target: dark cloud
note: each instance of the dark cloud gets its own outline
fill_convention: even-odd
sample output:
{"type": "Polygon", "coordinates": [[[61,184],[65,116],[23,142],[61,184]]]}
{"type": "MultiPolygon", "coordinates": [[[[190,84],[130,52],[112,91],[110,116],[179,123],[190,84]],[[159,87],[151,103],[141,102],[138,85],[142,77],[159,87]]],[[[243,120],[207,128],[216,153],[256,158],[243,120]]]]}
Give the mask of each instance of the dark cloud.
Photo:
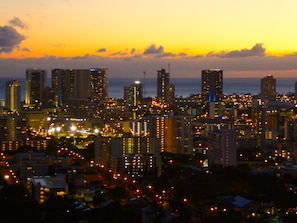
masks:
{"type": "Polygon", "coordinates": [[[133,47],[130,52],[130,54],[134,54],[136,51],[135,47],[134,49],[133,47]]]}
{"type": "Polygon", "coordinates": [[[250,49],[245,49],[229,51],[222,51],[217,53],[213,52],[208,53],[207,56],[210,57],[230,58],[238,58],[259,56],[261,56],[259,57],[267,55],[265,54],[266,48],[263,47],[262,44],[257,43],[257,44],[250,49]]]}
{"type": "Polygon", "coordinates": [[[101,48],[99,49],[95,52],[101,53],[102,52],[106,52],[108,50],[105,48],[101,48]]]}
{"type": "Polygon", "coordinates": [[[154,57],[157,58],[173,57],[176,57],[176,54],[168,52],[164,53],[158,54],[154,57]]]}
{"type": "Polygon", "coordinates": [[[110,54],[110,56],[125,56],[128,54],[125,52],[120,51],[110,54]]]}
{"type": "Polygon", "coordinates": [[[32,51],[28,48],[25,47],[21,49],[23,52],[30,52],[32,51]]]}
{"type": "Polygon", "coordinates": [[[10,26],[0,26],[0,53],[8,53],[12,51],[13,51],[13,49],[17,48],[20,43],[25,39],[25,36],[22,35],[15,30],[16,29],[10,26]]]}
{"type": "Polygon", "coordinates": [[[200,77],[201,70],[214,67],[222,69],[224,72],[224,77],[251,77],[251,75],[254,77],[265,76],[270,73],[277,78],[280,77],[296,77],[297,73],[297,54],[292,54],[285,56],[244,57],[240,58],[236,58],[224,59],[216,57],[208,57],[197,55],[197,57],[180,57],[176,56],[169,59],[165,57],[161,58],[154,57],[147,57],[141,56],[137,57],[129,54],[125,57],[104,57],[88,54],[75,57],[62,57],[46,56],[39,58],[0,58],[1,69],[0,70],[0,77],[15,76],[24,77],[26,68],[31,67],[35,67],[50,70],[58,67],[68,69],[70,68],[75,69],[92,67],[97,66],[107,67],[109,70],[110,77],[136,77],[142,70],[146,70],[146,77],[156,77],[156,70],[167,65],[169,61],[172,66],[171,73],[173,77],[200,77]]]}
{"type": "Polygon", "coordinates": [[[143,53],[143,55],[151,55],[156,58],[162,58],[171,57],[175,57],[178,55],[170,52],[166,52],[164,51],[164,47],[160,45],[158,48],[155,44],[153,44],[151,45],[147,48],[145,50],[143,53]]]}
{"type": "Polygon", "coordinates": [[[188,55],[185,53],[179,53],[178,56],[182,57],[186,57],[188,55]]]}
{"type": "Polygon", "coordinates": [[[9,25],[16,27],[18,27],[22,29],[28,29],[29,26],[22,21],[17,17],[12,18],[14,19],[9,20],[9,25]]]}
{"type": "Polygon", "coordinates": [[[86,54],[82,56],[76,56],[72,58],[76,60],[82,60],[80,59],[86,60],[84,59],[88,59],[92,56],[90,54],[86,54]]]}
{"type": "Polygon", "coordinates": [[[152,45],[145,49],[144,53],[142,54],[147,55],[156,54],[160,54],[164,53],[164,48],[163,46],[159,46],[158,49],[155,44],[152,44],[152,45]]]}

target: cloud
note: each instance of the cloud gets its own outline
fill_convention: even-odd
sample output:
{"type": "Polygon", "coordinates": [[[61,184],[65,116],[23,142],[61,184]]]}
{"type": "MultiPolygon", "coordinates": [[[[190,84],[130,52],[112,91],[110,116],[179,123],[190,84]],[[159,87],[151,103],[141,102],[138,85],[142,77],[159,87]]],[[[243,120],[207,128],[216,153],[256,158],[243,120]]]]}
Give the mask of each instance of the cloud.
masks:
{"type": "Polygon", "coordinates": [[[23,52],[30,52],[32,51],[28,48],[25,47],[21,49],[23,52]]]}
{"type": "Polygon", "coordinates": [[[22,29],[27,29],[30,27],[22,21],[17,17],[12,18],[14,19],[9,20],[9,25],[16,27],[18,27],[22,29]]]}
{"type": "Polygon", "coordinates": [[[162,54],[164,52],[164,48],[163,46],[159,46],[158,49],[155,44],[150,45],[148,48],[147,47],[143,53],[145,55],[158,54],[162,54]]]}
{"type": "Polygon", "coordinates": [[[134,49],[133,47],[130,52],[130,54],[134,54],[136,51],[135,47],[134,49]]]}
{"type": "Polygon", "coordinates": [[[162,53],[155,56],[155,58],[159,58],[170,57],[176,57],[176,54],[168,52],[164,53],[162,53]]]}
{"type": "Polygon", "coordinates": [[[158,48],[155,44],[151,44],[148,48],[147,47],[143,53],[143,55],[154,56],[152,57],[158,58],[175,57],[177,56],[177,54],[169,52],[165,52],[164,49],[164,47],[160,45],[158,48]]]}
{"type": "Polygon", "coordinates": [[[235,58],[252,57],[256,56],[261,57],[267,55],[265,54],[266,48],[263,47],[263,44],[260,44],[258,43],[250,49],[245,49],[229,51],[222,51],[217,53],[213,52],[208,53],[207,56],[210,57],[231,58],[235,58]]]}
{"type": "Polygon", "coordinates": [[[187,55],[187,53],[179,53],[178,56],[182,57],[186,57],[187,55]]]}
{"type": "Polygon", "coordinates": [[[90,54],[86,54],[82,56],[79,56],[71,57],[76,60],[81,60],[82,59],[83,60],[88,59],[92,56],[90,54]]]}
{"type": "Polygon", "coordinates": [[[129,53],[125,52],[120,51],[112,53],[111,52],[110,56],[125,56],[129,53]]]}
{"type": "Polygon", "coordinates": [[[101,53],[102,52],[106,52],[108,50],[105,48],[101,48],[99,49],[95,52],[101,53]]]}
{"type": "Polygon", "coordinates": [[[0,26],[0,53],[8,53],[12,51],[13,51],[13,49],[17,48],[20,43],[25,39],[25,36],[22,35],[15,30],[16,29],[10,26],[0,26]]]}
{"type": "Polygon", "coordinates": [[[175,57],[169,58],[146,57],[142,56],[136,57],[130,54],[125,57],[105,57],[89,54],[73,57],[67,57],[45,56],[40,58],[34,57],[30,58],[26,57],[22,58],[0,58],[1,69],[0,70],[0,77],[11,77],[16,76],[25,77],[25,70],[29,67],[36,67],[50,71],[55,68],[76,69],[98,66],[109,68],[109,77],[138,77],[142,70],[146,70],[146,76],[156,78],[156,69],[166,66],[170,61],[171,67],[171,77],[195,77],[200,78],[201,70],[211,68],[221,68],[224,72],[224,77],[263,77],[271,73],[275,78],[290,77],[296,77],[297,73],[297,54],[292,54],[284,56],[247,57],[226,59],[215,57],[208,57],[196,55],[198,57],[175,57]]]}

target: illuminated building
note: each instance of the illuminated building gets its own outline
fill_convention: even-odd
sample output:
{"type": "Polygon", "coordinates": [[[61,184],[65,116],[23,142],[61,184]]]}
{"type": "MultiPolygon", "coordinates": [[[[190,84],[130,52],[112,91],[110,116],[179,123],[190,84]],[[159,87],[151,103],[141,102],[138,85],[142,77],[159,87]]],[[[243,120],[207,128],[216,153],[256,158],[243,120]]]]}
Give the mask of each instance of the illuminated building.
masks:
{"type": "Polygon", "coordinates": [[[108,84],[107,80],[108,74],[108,68],[91,68],[89,69],[64,69],[66,70],[56,69],[52,70],[52,87],[55,93],[55,105],[58,106],[65,105],[69,110],[75,117],[83,118],[87,118],[89,116],[96,116],[106,107],[108,95],[108,90],[107,88],[108,84]]]}
{"type": "Polygon", "coordinates": [[[222,101],[223,97],[223,71],[219,69],[209,69],[207,70],[202,70],[201,90],[202,100],[203,103],[210,102],[215,102],[222,101]]]}
{"type": "Polygon", "coordinates": [[[49,87],[45,87],[43,90],[42,109],[43,108],[47,108],[47,109],[51,108],[55,108],[56,106],[55,101],[56,97],[55,99],[55,93],[54,89],[49,87]]]}
{"type": "Polygon", "coordinates": [[[204,134],[206,138],[209,152],[209,160],[211,165],[215,164],[225,166],[237,166],[237,145],[236,143],[237,139],[236,134],[236,130],[230,124],[226,123],[225,124],[221,123],[212,123],[207,126],[204,134]]]}
{"type": "Polygon", "coordinates": [[[27,131],[27,124],[26,119],[25,117],[14,114],[15,115],[10,115],[0,116],[0,135],[1,149],[2,151],[9,150],[16,150],[20,147],[25,145],[27,134],[26,129],[27,131]]]}
{"type": "Polygon", "coordinates": [[[174,102],[175,96],[175,90],[174,85],[170,84],[170,72],[166,73],[166,70],[164,69],[160,69],[162,70],[157,71],[157,98],[159,102],[163,104],[170,105],[174,102]]]}
{"type": "Polygon", "coordinates": [[[147,154],[131,154],[123,156],[122,160],[124,165],[122,171],[124,175],[127,175],[133,177],[154,176],[160,176],[161,174],[161,156],[159,155],[147,154]]]}
{"type": "Polygon", "coordinates": [[[221,115],[222,110],[223,88],[223,71],[219,69],[209,69],[207,70],[202,70],[201,91],[201,97],[203,106],[203,110],[205,114],[207,112],[209,113],[208,117],[213,119],[215,118],[219,118],[222,114],[221,115]]]}
{"type": "Polygon", "coordinates": [[[265,144],[266,122],[266,110],[264,106],[262,106],[262,102],[260,98],[254,98],[252,101],[252,122],[253,120],[252,129],[253,134],[258,140],[258,146],[263,149],[265,148],[265,144]]]}
{"type": "Polygon", "coordinates": [[[126,100],[126,104],[129,106],[131,106],[136,107],[139,103],[140,101],[143,97],[143,91],[142,93],[143,86],[139,81],[135,81],[131,86],[128,86],[124,87],[124,100],[126,100]]]}
{"type": "Polygon", "coordinates": [[[157,116],[151,117],[149,124],[150,126],[149,128],[150,134],[155,136],[159,139],[160,147],[160,152],[166,152],[175,153],[188,154],[192,152],[192,145],[191,122],[192,116],[167,116],[157,116]]]}
{"type": "Polygon", "coordinates": [[[263,103],[265,104],[269,102],[277,100],[276,99],[276,79],[274,79],[272,75],[267,75],[267,76],[261,79],[261,98],[263,103]]]}
{"type": "Polygon", "coordinates": [[[55,95],[55,102],[54,102],[56,107],[59,107],[65,104],[66,90],[66,71],[63,69],[53,69],[52,72],[52,80],[51,78],[52,84],[52,88],[54,89],[55,95]]]}
{"type": "Polygon", "coordinates": [[[65,79],[66,77],[65,84],[66,88],[65,97],[65,101],[69,103],[72,99],[81,99],[85,100],[89,98],[90,94],[90,86],[91,84],[90,73],[89,69],[67,69],[65,74],[65,79]]]}
{"type": "Polygon", "coordinates": [[[31,108],[40,108],[42,105],[43,94],[43,90],[45,87],[46,82],[47,74],[46,70],[34,69],[27,69],[26,72],[26,91],[25,104],[31,108]]]}
{"type": "Polygon", "coordinates": [[[295,83],[295,90],[294,99],[296,105],[297,102],[297,80],[295,83]]]}
{"type": "Polygon", "coordinates": [[[49,158],[42,152],[36,152],[30,151],[26,153],[17,153],[16,158],[16,163],[19,168],[20,174],[20,178],[25,181],[26,181],[28,177],[39,176],[44,176],[48,174],[49,158]]]}
{"type": "Polygon", "coordinates": [[[192,96],[185,98],[175,98],[175,104],[176,108],[180,110],[180,111],[189,115],[196,116],[200,115],[202,113],[201,108],[202,107],[201,103],[201,99],[200,95],[192,95],[192,96]]]}
{"type": "Polygon", "coordinates": [[[97,110],[97,113],[99,108],[100,110],[106,106],[108,97],[108,69],[106,68],[92,68],[89,70],[90,74],[91,94],[91,98],[92,102],[96,105],[95,110],[96,112],[97,110]]]}
{"type": "Polygon", "coordinates": [[[111,138],[108,141],[100,140],[95,141],[95,153],[99,158],[99,159],[95,157],[95,160],[99,160],[97,162],[113,171],[114,174],[123,174],[127,176],[134,177],[141,177],[145,175],[152,175],[159,176],[161,173],[161,158],[159,154],[159,142],[156,138],[140,136],[134,136],[132,137],[111,138]]]}
{"type": "Polygon", "coordinates": [[[61,175],[58,175],[53,177],[51,176],[34,176],[29,178],[29,190],[32,191],[32,194],[34,198],[38,203],[43,204],[49,197],[54,196],[63,196],[67,194],[68,194],[68,186],[65,180],[65,176],[61,175]]]}
{"type": "Polygon", "coordinates": [[[19,110],[20,106],[21,92],[21,87],[20,82],[14,79],[6,82],[6,90],[5,99],[6,97],[5,105],[8,110],[13,111],[19,110]]]}
{"type": "Polygon", "coordinates": [[[30,127],[32,131],[37,132],[44,132],[46,131],[48,127],[48,123],[47,119],[48,115],[46,111],[32,111],[28,112],[25,112],[28,126],[30,127]]]}
{"type": "Polygon", "coordinates": [[[134,120],[132,121],[126,121],[122,122],[123,126],[122,127],[123,132],[129,134],[133,136],[149,136],[150,133],[148,127],[149,124],[147,120],[142,120],[140,121],[134,120]]]}

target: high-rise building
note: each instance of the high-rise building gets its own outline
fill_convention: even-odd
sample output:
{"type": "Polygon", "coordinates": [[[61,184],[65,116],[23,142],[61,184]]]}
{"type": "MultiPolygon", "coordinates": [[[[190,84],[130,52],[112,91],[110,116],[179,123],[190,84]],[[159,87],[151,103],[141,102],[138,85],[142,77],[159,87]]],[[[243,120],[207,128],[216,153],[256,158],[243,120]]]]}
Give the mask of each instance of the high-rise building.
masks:
{"type": "Polygon", "coordinates": [[[52,72],[52,87],[55,93],[55,106],[57,107],[61,106],[65,104],[66,90],[66,71],[63,69],[53,69],[52,72]]]}
{"type": "Polygon", "coordinates": [[[31,107],[38,108],[42,106],[42,101],[43,95],[42,93],[46,83],[47,74],[46,70],[36,69],[27,69],[26,72],[26,92],[25,103],[26,105],[31,107]]]}
{"type": "Polygon", "coordinates": [[[91,68],[90,70],[90,74],[91,94],[91,99],[93,103],[94,105],[95,103],[95,109],[98,113],[98,109],[101,110],[106,105],[108,97],[108,69],[106,68],[91,68]]]}
{"type": "Polygon", "coordinates": [[[91,84],[90,73],[89,69],[67,69],[66,72],[66,101],[68,101],[72,99],[88,99],[90,96],[90,88],[91,84]]]}
{"type": "Polygon", "coordinates": [[[295,99],[295,103],[296,105],[297,97],[297,80],[295,83],[295,94],[294,95],[295,99]]]}
{"type": "Polygon", "coordinates": [[[136,177],[141,177],[151,175],[160,176],[161,172],[161,157],[159,154],[159,140],[153,137],[147,136],[129,136],[127,137],[118,137],[114,138],[104,139],[103,138],[95,140],[95,159],[96,163],[104,166],[110,169],[116,175],[120,174],[125,176],[136,177]]]}
{"type": "Polygon", "coordinates": [[[160,148],[160,152],[166,152],[182,154],[188,154],[192,152],[193,142],[191,122],[192,116],[171,116],[163,115],[161,116],[152,116],[148,122],[150,135],[154,135],[159,140],[160,148]]]}
{"type": "Polygon", "coordinates": [[[223,167],[230,166],[237,166],[237,156],[236,131],[233,129],[219,129],[221,130],[208,132],[208,136],[207,139],[210,152],[210,163],[225,166],[223,167]]]}
{"type": "Polygon", "coordinates": [[[223,97],[223,71],[219,69],[210,69],[206,70],[202,70],[201,91],[202,89],[202,101],[203,103],[210,102],[218,102],[222,101],[223,97]]]}
{"type": "Polygon", "coordinates": [[[127,105],[129,106],[133,106],[133,107],[137,106],[137,105],[143,97],[143,91],[142,93],[143,85],[139,82],[141,81],[136,81],[130,86],[125,86],[124,89],[124,100],[125,100],[127,105]]]}
{"type": "Polygon", "coordinates": [[[223,71],[219,69],[209,69],[207,70],[202,70],[201,87],[202,92],[201,94],[202,106],[202,110],[204,114],[208,114],[208,118],[214,119],[219,117],[222,116],[222,111],[223,89],[223,71]]]}
{"type": "Polygon", "coordinates": [[[52,108],[52,109],[56,108],[55,99],[56,99],[55,97],[55,93],[54,89],[49,87],[45,87],[43,90],[43,94],[42,107],[45,108],[52,108]]]}
{"type": "Polygon", "coordinates": [[[173,103],[175,98],[174,85],[170,84],[170,75],[169,71],[168,74],[165,69],[160,69],[162,70],[157,71],[157,98],[160,103],[165,104],[171,104],[173,103]]]}
{"type": "Polygon", "coordinates": [[[219,119],[221,120],[210,120],[207,122],[202,122],[205,124],[205,128],[202,134],[205,138],[207,142],[208,148],[208,155],[210,164],[214,164],[225,166],[237,166],[237,133],[232,120],[226,120],[219,119]]]}
{"type": "Polygon", "coordinates": [[[6,82],[6,93],[5,98],[6,98],[5,102],[6,108],[10,110],[11,111],[15,111],[19,109],[20,108],[21,92],[21,87],[20,82],[14,79],[6,82]]]}
{"type": "Polygon", "coordinates": [[[55,103],[56,107],[67,104],[68,109],[73,115],[78,116],[82,118],[89,116],[97,117],[101,113],[102,109],[106,107],[108,96],[108,83],[107,79],[108,75],[108,68],[91,68],[89,69],[56,69],[52,70],[52,87],[56,95],[55,98],[55,103]]]}
{"type": "Polygon", "coordinates": [[[267,75],[267,76],[261,79],[261,98],[263,103],[265,104],[269,102],[277,100],[276,99],[276,79],[274,79],[272,75],[267,75]]]}

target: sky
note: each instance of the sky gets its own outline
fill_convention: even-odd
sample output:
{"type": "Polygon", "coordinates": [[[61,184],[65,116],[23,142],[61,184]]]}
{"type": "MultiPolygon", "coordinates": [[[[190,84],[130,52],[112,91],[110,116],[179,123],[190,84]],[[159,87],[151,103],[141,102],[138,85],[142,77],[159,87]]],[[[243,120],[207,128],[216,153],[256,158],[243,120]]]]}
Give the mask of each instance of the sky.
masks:
{"type": "Polygon", "coordinates": [[[157,77],[157,71],[164,67],[167,71],[170,63],[170,77],[201,77],[201,70],[215,68],[224,70],[224,77],[263,77],[269,74],[277,78],[286,77],[292,77],[297,79],[297,31],[296,27],[297,15],[296,11],[297,5],[297,0],[182,0],[49,0],[10,0],[0,2],[0,77],[25,77],[25,69],[30,68],[46,69],[49,76],[53,68],[75,69],[97,67],[104,67],[109,69],[109,77],[142,77],[145,71],[146,77],[157,77]]]}

